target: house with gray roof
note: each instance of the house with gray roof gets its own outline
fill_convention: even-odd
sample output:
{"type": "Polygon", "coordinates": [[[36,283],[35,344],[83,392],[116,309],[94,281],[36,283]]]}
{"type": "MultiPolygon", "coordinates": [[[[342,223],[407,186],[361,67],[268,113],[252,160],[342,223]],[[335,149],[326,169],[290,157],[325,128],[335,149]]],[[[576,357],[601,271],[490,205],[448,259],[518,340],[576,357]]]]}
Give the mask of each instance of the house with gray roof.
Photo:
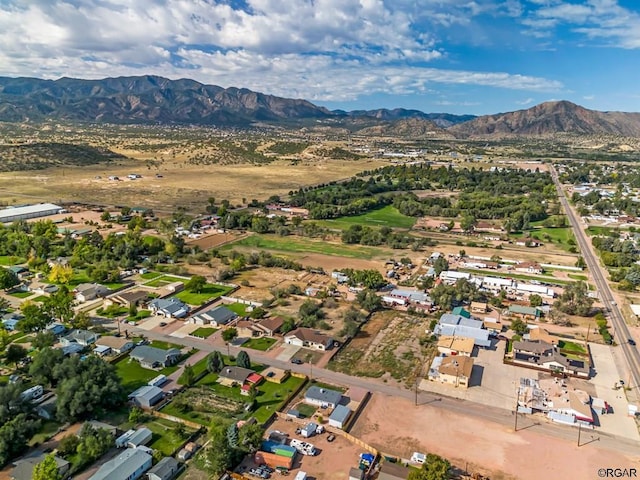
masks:
{"type": "Polygon", "coordinates": [[[230,385],[234,383],[244,384],[247,379],[251,374],[256,373],[252,370],[236,366],[225,366],[220,372],[218,381],[225,385],[230,385]]]}
{"type": "Polygon", "coordinates": [[[124,451],[120,454],[102,465],[95,474],[91,476],[88,480],[138,480],[152,467],[152,456],[141,449],[132,448],[124,451]]]}
{"type": "Polygon", "coordinates": [[[146,445],[152,440],[153,434],[151,430],[145,427],[141,427],[134,432],[127,440],[127,448],[135,448],[146,445]]]}
{"type": "Polygon", "coordinates": [[[440,336],[446,336],[472,338],[474,339],[474,345],[486,348],[491,346],[490,331],[483,328],[483,321],[470,318],[466,318],[464,315],[445,313],[440,318],[434,330],[434,334],[440,336]]]}
{"type": "Polygon", "coordinates": [[[147,476],[148,480],[172,480],[177,474],[180,467],[178,462],[174,458],[170,457],[163,457],[153,468],[147,472],[147,476]]]}
{"type": "Polygon", "coordinates": [[[349,408],[343,405],[337,405],[329,417],[329,425],[338,428],[343,429],[352,412],[349,408]]]}
{"type": "Polygon", "coordinates": [[[149,302],[149,307],[152,312],[157,315],[162,315],[168,318],[182,318],[186,317],[190,309],[190,307],[179,299],[175,297],[171,297],[167,298],[158,298],[149,302]]]}
{"type": "Polygon", "coordinates": [[[173,348],[166,350],[146,345],[134,347],[130,355],[130,358],[139,362],[142,367],[150,369],[154,369],[173,365],[179,361],[181,356],[180,350],[173,348]]]}
{"type": "Polygon", "coordinates": [[[88,330],[84,330],[74,329],[67,335],[61,338],[60,341],[63,346],[67,346],[75,343],[84,347],[91,345],[95,343],[99,337],[99,335],[88,330]]]}
{"type": "Polygon", "coordinates": [[[106,287],[102,285],[95,283],[84,283],[78,285],[74,290],[76,298],[80,303],[84,303],[95,299],[101,297],[103,297],[110,293],[110,290],[106,287]]]}
{"type": "Polygon", "coordinates": [[[215,327],[226,325],[238,317],[236,313],[224,306],[216,306],[216,307],[197,313],[190,318],[190,322],[199,325],[211,325],[215,327]]]}
{"type": "Polygon", "coordinates": [[[164,398],[164,391],[158,387],[154,386],[145,385],[132,392],[128,397],[131,402],[140,407],[150,409],[164,398]]]}
{"type": "Polygon", "coordinates": [[[334,408],[339,404],[342,399],[342,393],[334,390],[323,388],[313,385],[305,392],[305,402],[314,405],[322,407],[334,408]]]}
{"type": "MultiPolygon", "coordinates": [[[[33,477],[33,471],[36,465],[42,462],[47,455],[43,453],[41,454],[22,459],[15,463],[15,467],[10,474],[10,478],[14,480],[31,480],[33,477]]],[[[70,468],[70,462],[60,457],[56,456],[54,458],[60,475],[65,477],[70,468]]]]}

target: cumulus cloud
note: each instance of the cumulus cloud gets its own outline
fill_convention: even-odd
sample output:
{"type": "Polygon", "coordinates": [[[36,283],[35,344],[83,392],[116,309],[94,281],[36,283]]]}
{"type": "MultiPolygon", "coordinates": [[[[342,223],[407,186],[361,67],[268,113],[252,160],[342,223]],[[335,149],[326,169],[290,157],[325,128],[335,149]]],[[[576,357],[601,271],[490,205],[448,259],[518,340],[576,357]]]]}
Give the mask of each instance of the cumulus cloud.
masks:
{"type": "Polygon", "coordinates": [[[0,5],[0,73],[13,76],[24,75],[52,78],[67,76],[90,78],[123,75],[155,74],[175,78],[187,77],[224,86],[240,86],[284,96],[296,96],[317,100],[349,100],[374,93],[405,94],[427,92],[431,83],[482,85],[508,89],[538,91],[556,91],[562,88],[561,82],[545,78],[507,73],[435,68],[429,64],[448,58],[449,53],[439,39],[439,29],[462,25],[479,15],[518,15],[522,5],[516,0],[498,2],[487,0],[425,0],[421,3],[410,0],[245,0],[239,3],[220,0],[29,0],[4,0],[0,5]]]}

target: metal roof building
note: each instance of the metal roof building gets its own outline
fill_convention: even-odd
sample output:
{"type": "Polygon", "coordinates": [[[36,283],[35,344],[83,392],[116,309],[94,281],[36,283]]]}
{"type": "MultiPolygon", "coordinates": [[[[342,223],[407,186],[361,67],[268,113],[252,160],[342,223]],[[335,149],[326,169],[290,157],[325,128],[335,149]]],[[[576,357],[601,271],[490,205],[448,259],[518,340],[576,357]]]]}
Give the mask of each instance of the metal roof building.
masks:
{"type": "Polygon", "coordinates": [[[49,203],[42,203],[44,204],[27,205],[25,206],[11,207],[0,210],[0,223],[8,223],[19,220],[23,220],[42,217],[57,214],[64,210],[63,207],[49,203]]]}

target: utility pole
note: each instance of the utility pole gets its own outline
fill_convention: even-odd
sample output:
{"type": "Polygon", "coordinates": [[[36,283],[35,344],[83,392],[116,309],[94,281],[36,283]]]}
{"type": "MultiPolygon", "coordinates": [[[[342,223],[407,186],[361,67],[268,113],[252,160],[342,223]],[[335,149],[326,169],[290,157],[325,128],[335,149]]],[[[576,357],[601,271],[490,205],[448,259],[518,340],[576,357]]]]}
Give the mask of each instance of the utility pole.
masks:
{"type": "Polygon", "coordinates": [[[581,427],[582,423],[580,422],[578,422],[578,435],[577,446],[580,447],[581,431],[581,427]]]}
{"type": "Polygon", "coordinates": [[[514,414],[515,419],[514,422],[514,431],[517,432],[518,430],[517,426],[518,416],[519,393],[519,392],[518,388],[516,391],[516,400],[514,414]]]}

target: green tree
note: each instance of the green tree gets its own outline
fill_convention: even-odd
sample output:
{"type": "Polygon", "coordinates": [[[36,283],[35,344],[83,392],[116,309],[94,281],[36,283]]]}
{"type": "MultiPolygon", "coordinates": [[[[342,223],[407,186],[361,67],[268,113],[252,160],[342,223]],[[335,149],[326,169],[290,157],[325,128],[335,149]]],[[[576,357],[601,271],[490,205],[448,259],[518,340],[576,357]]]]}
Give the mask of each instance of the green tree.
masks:
{"type": "Polygon", "coordinates": [[[220,352],[214,350],[207,358],[207,370],[211,373],[219,373],[224,367],[224,361],[222,356],[220,352]]]}
{"type": "Polygon", "coordinates": [[[55,455],[51,453],[44,458],[40,463],[36,464],[33,470],[32,475],[32,480],[62,480],[63,476],[59,472],[57,464],[55,459],[55,455]]]}
{"type": "Polygon", "coordinates": [[[16,274],[12,271],[4,267],[0,267],[0,288],[7,290],[19,284],[19,280],[16,274]]]}
{"type": "Polygon", "coordinates": [[[84,424],[79,435],[79,443],[77,447],[77,452],[79,459],[79,464],[83,467],[94,462],[103,455],[111,448],[115,445],[115,440],[113,436],[108,430],[100,428],[96,428],[89,424],[84,424]]]}
{"type": "Polygon", "coordinates": [[[48,330],[43,330],[45,331],[38,332],[35,336],[31,342],[31,344],[35,349],[41,350],[44,348],[53,346],[56,342],[56,338],[54,333],[48,330]]]}
{"type": "Polygon", "coordinates": [[[296,327],[294,319],[290,318],[286,318],[284,321],[280,330],[284,334],[288,333],[296,328],[296,327]]]}
{"type": "Polygon", "coordinates": [[[74,316],[73,305],[73,296],[69,291],[68,286],[62,285],[59,289],[48,297],[43,303],[43,311],[47,313],[50,317],[56,318],[65,323],[70,323],[74,316]]]}
{"type": "Polygon", "coordinates": [[[232,342],[238,335],[237,329],[233,327],[225,329],[222,333],[222,337],[225,342],[232,342]]]}
{"type": "Polygon", "coordinates": [[[49,282],[59,284],[68,284],[71,280],[73,276],[73,268],[69,265],[54,264],[49,273],[48,278],[49,282]]]}
{"type": "Polygon", "coordinates": [[[542,306],[543,300],[541,296],[536,294],[532,294],[529,298],[529,302],[531,307],[538,307],[542,306]]]}
{"type": "Polygon", "coordinates": [[[356,299],[360,306],[369,312],[373,312],[378,310],[382,308],[382,300],[380,296],[376,294],[374,290],[368,289],[364,289],[357,293],[356,299]]]}
{"type": "Polygon", "coordinates": [[[586,283],[582,281],[574,282],[566,286],[565,287],[562,294],[554,304],[554,307],[565,314],[571,315],[588,316],[591,310],[594,300],[588,296],[588,288],[586,283]]]}
{"type": "Polygon", "coordinates": [[[54,369],[64,361],[65,357],[61,350],[48,347],[42,349],[34,356],[29,368],[29,373],[34,379],[38,383],[46,385],[55,386],[54,369]]]}
{"type": "Polygon", "coordinates": [[[247,352],[243,350],[241,350],[238,354],[237,358],[236,359],[236,365],[243,368],[250,369],[251,367],[251,361],[249,356],[247,352]]]}
{"type": "Polygon", "coordinates": [[[201,293],[204,289],[207,282],[204,276],[196,275],[189,279],[185,285],[185,289],[190,292],[201,293]]]}
{"type": "Polygon", "coordinates": [[[80,443],[79,437],[75,434],[70,434],[63,437],[60,441],[58,445],[58,451],[62,456],[66,457],[74,454],[77,452],[77,448],[80,443]]]}
{"type": "Polygon", "coordinates": [[[228,428],[227,431],[227,441],[230,447],[232,448],[236,448],[238,447],[239,437],[239,431],[236,423],[231,423],[228,428]]]}
{"type": "Polygon", "coordinates": [[[9,364],[14,363],[17,367],[17,363],[28,355],[27,349],[18,344],[10,344],[7,348],[5,354],[5,359],[9,364]]]}
{"type": "Polygon", "coordinates": [[[585,269],[587,266],[585,261],[583,257],[581,255],[577,260],[575,264],[576,267],[578,268],[585,269]]]}
{"type": "Polygon", "coordinates": [[[81,311],[74,315],[70,322],[71,326],[76,329],[80,329],[85,330],[91,327],[92,323],[91,318],[86,311],[81,311]]]}
{"type": "Polygon", "coordinates": [[[461,219],[460,223],[461,227],[464,232],[470,232],[474,230],[476,223],[476,219],[471,215],[464,215],[461,219]]]}
{"type": "Polygon", "coordinates": [[[19,320],[17,327],[20,330],[27,333],[34,332],[42,330],[50,323],[51,319],[50,315],[44,311],[44,309],[32,302],[25,302],[21,307],[23,318],[19,320]]]}
{"type": "Polygon", "coordinates": [[[524,335],[528,331],[528,327],[526,323],[521,319],[517,318],[511,321],[511,330],[513,330],[516,334],[520,335],[524,335]]]}
{"type": "Polygon", "coordinates": [[[451,478],[451,464],[446,459],[434,454],[427,454],[425,461],[419,470],[412,469],[408,476],[408,480],[447,480],[451,478]]]}
{"type": "Polygon", "coordinates": [[[146,416],[145,412],[140,408],[136,406],[133,406],[129,412],[128,419],[129,422],[134,424],[134,425],[144,421],[144,420],[146,416]]]}
{"type": "Polygon", "coordinates": [[[195,373],[192,366],[190,364],[186,364],[184,368],[184,370],[181,376],[182,383],[187,386],[192,386],[195,381],[195,373]]]}
{"type": "Polygon", "coordinates": [[[209,467],[212,474],[217,477],[229,469],[232,464],[234,459],[233,450],[230,446],[228,441],[227,434],[228,422],[221,418],[213,420],[210,429],[210,436],[208,448],[206,452],[209,467]]]}

